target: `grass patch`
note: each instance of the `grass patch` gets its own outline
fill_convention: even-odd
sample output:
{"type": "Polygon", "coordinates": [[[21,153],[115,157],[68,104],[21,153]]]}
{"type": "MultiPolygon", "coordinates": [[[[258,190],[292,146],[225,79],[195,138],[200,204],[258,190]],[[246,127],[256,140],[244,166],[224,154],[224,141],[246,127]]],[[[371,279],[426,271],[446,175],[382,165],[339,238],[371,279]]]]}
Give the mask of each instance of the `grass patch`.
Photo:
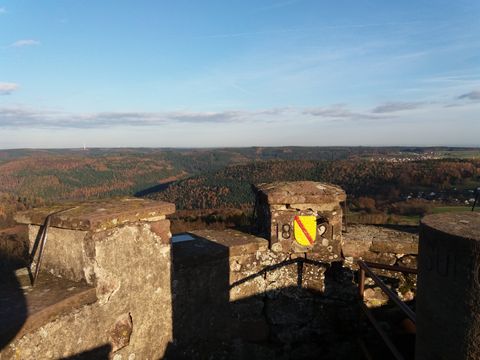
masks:
{"type": "Polygon", "coordinates": [[[431,212],[431,213],[436,214],[440,213],[457,212],[471,211],[471,206],[440,206],[438,207],[434,207],[431,212]]]}

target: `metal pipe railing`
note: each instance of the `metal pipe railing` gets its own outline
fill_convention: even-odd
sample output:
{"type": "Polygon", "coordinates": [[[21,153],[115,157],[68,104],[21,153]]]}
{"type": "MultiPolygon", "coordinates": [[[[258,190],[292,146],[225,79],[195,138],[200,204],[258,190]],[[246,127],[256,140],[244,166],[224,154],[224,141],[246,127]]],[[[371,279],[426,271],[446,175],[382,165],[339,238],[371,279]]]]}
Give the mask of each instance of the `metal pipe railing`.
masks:
{"type": "MultiPolygon", "coordinates": [[[[367,274],[382,290],[389,298],[393,302],[399,307],[412,322],[415,323],[415,314],[395,293],[389,288],[383,282],[370,268],[366,263],[360,260],[358,264],[361,270],[360,276],[361,280],[363,277],[363,286],[361,282],[360,287],[364,289],[364,284],[365,274],[367,274]]],[[[383,266],[380,264],[375,268],[380,268],[385,269],[402,272],[401,270],[395,270],[396,267],[390,266],[383,266]]],[[[363,291],[361,297],[363,300],[363,291]]]]}
{"type": "Polygon", "coordinates": [[[404,360],[403,356],[382,327],[365,304],[364,301],[365,280],[366,276],[370,277],[382,290],[402,311],[415,325],[416,318],[415,313],[389,288],[385,284],[371,269],[378,269],[413,274],[417,274],[417,270],[411,268],[366,262],[358,259],[357,263],[359,267],[359,295],[361,302],[361,308],[392,354],[397,360],[404,360]]]}
{"type": "Polygon", "coordinates": [[[473,212],[474,211],[480,196],[480,187],[478,187],[475,192],[475,194],[474,203],[473,203],[471,211],[473,212]]]}

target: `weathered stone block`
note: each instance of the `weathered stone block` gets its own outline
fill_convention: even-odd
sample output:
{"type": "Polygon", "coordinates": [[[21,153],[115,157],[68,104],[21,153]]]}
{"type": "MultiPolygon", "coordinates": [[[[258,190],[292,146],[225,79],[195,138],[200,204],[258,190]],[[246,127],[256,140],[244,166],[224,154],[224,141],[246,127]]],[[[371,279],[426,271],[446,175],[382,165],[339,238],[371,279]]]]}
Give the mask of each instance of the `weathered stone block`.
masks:
{"type": "MultiPolygon", "coordinates": [[[[0,277],[0,325],[0,349],[8,341],[20,338],[24,335],[37,329],[51,321],[85,305],[94,303],[97,299],[95,288],[85,284],[59,278],[45,272],[40,272],[34,288],[31,284],[29,273],[25,267],[15,271],[15,273],[5,270],[0,277]]],[[[3,355],[0,351],[0,360],[3,355]]]]}
{"type": "Polygon", "coordinates": [[[257,188],[261,193],[262,198],[268,203],[283,206],[281,205],[287,206],[287,204],[312,204],[317,205],[327,203],[338,203],[345,200],[345,193],[340,187],[329,184],[320,183],[311,181],[297,181],[295,182],[278,182],[258,185],[257,188]]]}
{"type": "Polygon", "coordinates": [[[409,268],[416,269],[417,269],[417,256],[407,255],[402,257],[398,260],[398,265],[409,268]]]}
{"type": "Polygon", "coordinates": [[[370,248],[372,244],[373,240],[371,237],[353,238],[348,234],[344,234],[342,248],[343,255],[346,257],[360,258],[370,251],[370,248]]]}
{"type": "Polygon", "coordinates": [[[236,282],[232,283],[231,282],[229,294],[230,301],[234,301],[254,296],[261,294],[265,292],[267,288],[267,282],[263,276],[256,276],[250,279],[246,275],[244,278],[236,282]]]}
{"type": "Polygon", "coordinates": [[[257,186],[257,212],[260,231],[270,242],[270,249],[276,252],[315,252],[327,262],[338,261],[341,255],[341,249],[342,209],[339,203],[345,200],[345,192],[340,188],[333,185],[308,181],[300,181],[296,182],[279,182],[268,184],[261,184],[257,186]],[[296,238],[295,231],[299,220],[295,216],[314,216],[316,220],[316,230],[313,235],[307,231],[311,244],[307,246],[296,238]]]}
{"type": "MultiPolygon", "coordinates": [[[[91,279],[87,277],[86,271],[92,255],[88,250],[88,232],[84,231],[56,228],[53,227],[48,229],[47,240],[44,250],[42,264],[42,268],[50,272],[56,276],[60,276],[75,281],[79,281],[83,280],[91,283],[91,279]]],[[[33,249],[35,245],[39,240],[40,232],[42,227],[37,225],[29,225],[29,248],[33,249]]]]}
{"type": "Polygon", "coordinates": [[[374,238],[372,243],[371,250],[376,252],[380,252],[400,254],[418,254],[418,236],[412,235],[407,237],[397,236],[392,236],[389,238],[374,238]]]}
{"type": "Polygon", "coordinates": [[[172,235],[170,231],[170,225],[171,225],[169,220],[161,220],[159,221],[152,222],[148,225],[150,225],[150,230],[159,237],[161,242],[166,244],[170,243],[170,242],[172,235]]]}
{"type": "Polygon", "coordinates": [[[343,240],[342,249],[345,256],[357,257],[361,257],[363,252],[371,251],[379,253],[411,254],[414,255],[418,254],[418,233],[413,227],[405,227],[405,230],[401,229],[393,229],[383,226],[361,225],[353,225],[348,227],[348,232],[343,233],[343,240]]]}
{"type": "Polygon", "coordinates": [[[263,251],[267,249],[269,243],[264,239],[249,234],[234,230],[197,230],[190,233],[196,236],[196,237],[203,238],[223,246],[228,249],[229,256],[237,256],[241,255],[252,254],[258,251],[263,251]]]}
{"type": "MultiPolygon", "coordinates": [[[[80,204],[68,215],[53,215],[47,238],[42,268],[67,279],[87,281],[93,287],[96,300],[69,312],[63,312],[39,327],[30,331],[9,345],[1,354],[14,354],[19,359],[37,358],[39,353],[45,358],[54,359],[79,355],[94,354],[97,348],[104,356],[113,350],[116,357],[162,358],[172,336],[171,248],[169,238],[168,221],[162,219],[161,211],[171,211],[174,206],[163,203],[121,200],[118,206],[111,202],[80,204]]],[[[33,223],[30,227],[30,242],[34,241],[38,233],[40,220],[49,211],[45,210],[39,214],[31,213],[33,223]]]]}
{"type": "Polygon", "coordinates": [[[380,253],[370,252],[365,254],[360,258],[368,262],[370,262],[389,265],[393,265],[397,262],[397,258],[395,254],[387,253],[380,253]]]}
{"type": "Polygon", "coordinates": [[[298,286],[298,267],[297,263],[290,263],[286,265],[281,265],[266,272],[266,278],[265,276],[266,284],[266,291],[277,291],[281,290],[285,288],[294,287],[298,286]]]}
{"type": "Polygon", "coordinates": [[[369,288],[365,289],[364,294],[364,300],[367,307],[372,308],[379,307],[385,305],[389,300],[388,296],[378,287],[372,287],[374,288],[369,288]]]}
{"type": "Polygon", "coordinates": [[[325,289],[325,275],[326,267],[318,264],[319,265],[306,263],[303,264],[302,279],[302,287],[311,291],[318,293],[323,293],[325,289]]]}
{"type": "Polygon", "coordinates": [[[100,200],[77,203],[66,204],[42,208],[37,208],[22,212],[16,214],[15,219],[18,223],[23,224],[43,225],[47,216],[51,216],[49,226],[74,230],[91,231],[101,231],[116,227],[128,223],[132,223],[142,221],[156,221],[165,219],[165,215],[171,214],[175,212],[175,205],[170,203],[136,198],[124,198],[120,199],[100,200]]]}

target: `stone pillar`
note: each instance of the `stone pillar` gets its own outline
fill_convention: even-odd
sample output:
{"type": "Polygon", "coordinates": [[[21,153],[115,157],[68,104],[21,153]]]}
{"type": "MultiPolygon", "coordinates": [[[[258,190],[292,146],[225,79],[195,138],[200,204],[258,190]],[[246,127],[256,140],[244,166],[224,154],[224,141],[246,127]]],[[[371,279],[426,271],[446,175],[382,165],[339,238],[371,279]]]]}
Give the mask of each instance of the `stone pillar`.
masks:
{"type": "Polygon", "coordinates": [[[439,214],[426,216],[421,220],[419,251],[419,266],[417,304],[416,311],[417,317],[416,360],[431,360],[435,359],[446,360],[480,359],[480,214],[472,212],[461,213],[439,214]]]}
{"type": "Polygon", "coordinates": [[[299,181],[295,182],[279,182],[257,185],[257,214],[260,231],[270,242],[271,251],[290,253],[309,253],[311,258],[327,262],[337,261],[341,260],[342,214],[341,202],[346,200],[345,191],[337,186],[329,184],[310,181],[299,181]],[[296,218],[305,216],[313,217],[316,224],[316,231],[307,242],[298,241],[295,229],[298,225],[296,218]]]}
{"type": "MultiPolygon", "coordinates": [[[[47,215],[52,214],[42,264],[42,271],[39,276],[45,279],[50,272],[57,279],[64,279],[78,284],[66,290],[66,294],[77,286],[88,286],[95,289],[96,301],[75,309],[66,307],[54,317],[48,315],[42,323],[17,339],[5,349],[4,358],[9,358],[8,351],[18,359],[29,359],[36,358],[55,359],[73,356],[96,358],[88,352],[98,348],[110,349],[110,356],[114,359],[161,359],[168,345],[172,340],[171,244],[170,222],[165,217],[175,211],[175,205],[165,202],[131,198],[88,202],[37,209],[18,214],[16,218],[17,222],[28,225],[30,247],[34,244],[47,215]]],[[[40,289],[35,287],[27,290],[33,294],[40,289]]],[[[56,304],[52,304],[51,309],[55,309],[56,304]]]]}

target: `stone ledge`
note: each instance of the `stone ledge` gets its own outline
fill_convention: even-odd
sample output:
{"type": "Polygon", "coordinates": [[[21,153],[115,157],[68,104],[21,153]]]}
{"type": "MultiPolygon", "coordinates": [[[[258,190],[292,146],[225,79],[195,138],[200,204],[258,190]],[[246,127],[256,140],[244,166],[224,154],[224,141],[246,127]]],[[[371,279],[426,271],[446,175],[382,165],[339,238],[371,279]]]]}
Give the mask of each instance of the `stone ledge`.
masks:
{"type": "Polygon", "coordinates": [[[224,261],[228,261],[228,250],[227,248],[207,239],[194,237],[196,238],[193,240],[172,243],[172,260],[174,268],[195,268],[201,265],[208,264],[212,262],[221,260],[224,261]]]}
{"type": "Polygon", "coordinates": [[[480,213],[468,211],[469,212],[435,214],[426,216],[421,220],[421,224],[428,227],[444,233],[463,238],[480,241],[480,213]]]}
{"type": "Polygon", "coordinates": [[[234,256],[252,254],[258,251],[267,251],[269,242],[268,240],[249,234],[234,230],[200,230],[189,232],[197,237],[206,239],[227,248],[230,256],[234,256]]]}
{"type": "Polygon", "coordinates": [[[362,257],[370,253],[384,253],[410,255],[418,255],[418,235],[413,228],[408,228],[404,230],[391,229],[386,227],[367,225],[352,225],[348,227],[348,232],[343,232],[342,251],[345,257],[351,257],[355,258],[362,257]]]}
{"type": "Polygon", "coordinates": [[[113,199],[92,201],[80,203],[71,203],[42,208],[38,208],[19,213],[15,216],[15,220],[19,223],[24,224],[43,225],[47,216],[53,214],[51,218],[50,226],[67,229],[89,231],[89,230],[100,231],[116,227],[126,223],[141,221],[157,221],[165,218],[165,216],[175,212],[175,205],[167,202],[133,198],[123,198],[121,199],[113,199]]]}
{"type": "Polygon", "coordinates": [[[0,326],[0,339],[13,336],[20,338],[25,334],[39,328],[47,323],[84,305],[93,303],[97,300],[95,288],[80,282],[74,282],[56,277],[41,271],[34,288],[31,286],[29,276],[25,268],[16,275],[12,274],[8,279],[4,279],[0,287],[0,324],[8,324],[0,326]]]}
{"type": "Polygon", "coordinates": [[[307,204],[330,203],[338,203],[346,200],[346,192],[341,188],[331,184],[309,181],[297,181],[295,182],[275,182],[266,184],[264,183],[256,185],[256,190],[266,196],[268,204],[307,204]]]}

